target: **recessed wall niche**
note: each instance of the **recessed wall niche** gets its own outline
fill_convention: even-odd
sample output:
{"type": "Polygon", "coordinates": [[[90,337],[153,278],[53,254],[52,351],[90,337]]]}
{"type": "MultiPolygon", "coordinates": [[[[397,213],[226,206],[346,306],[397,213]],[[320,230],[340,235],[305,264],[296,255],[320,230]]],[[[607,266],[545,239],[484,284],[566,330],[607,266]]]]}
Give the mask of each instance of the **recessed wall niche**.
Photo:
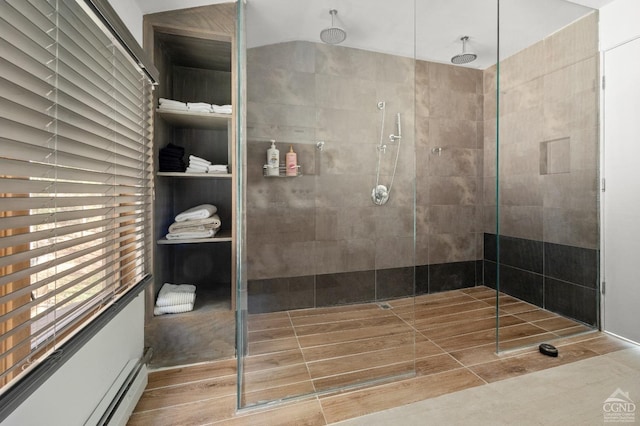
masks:
{"type": "Polygon", "coordinates": [[[540,174],[543,175],[551,174],[570,173],[570,139],[569,137],[541,142],[540,145],[540,174]]]}

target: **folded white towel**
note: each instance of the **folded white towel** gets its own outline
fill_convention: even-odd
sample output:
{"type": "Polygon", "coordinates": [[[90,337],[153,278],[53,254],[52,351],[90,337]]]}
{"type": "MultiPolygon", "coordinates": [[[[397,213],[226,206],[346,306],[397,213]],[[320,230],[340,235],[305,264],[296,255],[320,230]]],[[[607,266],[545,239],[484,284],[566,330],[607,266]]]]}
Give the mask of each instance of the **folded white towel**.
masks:
{"type": "Polygon", "coordinates": [[[181,105],[167,104],[162,104],[158,106],[160,110],[180,111],[188,111],[186,104],[181,105]]]}
{"type": "Polygon", "coordinates": [[[216,231],[215,229],[208,229],[203,231],[185,232],[178,232],[170,233],[166,234],[166,240],[175,240],[194,239],[211,238],[215,235],[216,231]]]}
{"type": "Polygon", "coordinates": [[[188,107],[188,111],[190,112],[194,112],[208,114],[212,113],[212,109],[211,108],[193,107],[188,107]]]}
{"type": "Polygon", "coordinates": [[[160,98],[159,101],[159,109],[168,110],[188,111],[187,103],[164,98],[160,98]]]}
{"type": "Polygon", "coordinates": [[[202,102],[187,102],[187,105],[191,107],[191,106],[196,107],[211,107],[211,105],[210,103],[202,102]]]}
{"type": "Polygon", "coordinates": [[[195,171],[206,172],[209,170],[209,166],[199,163],[189,163],[188,167],[195,171]]]}
{"type": "Polygon", "coordinates": [[[190,162],[188,166],[189,167],[195,170],[201,169],[199,170],[203,171],[208,171],[208,166],[202,163],[190,162]]]}
{"type": "Polygon", "coordinates": [[[188,303],[186,304],[174,305],[162,307],[157,307],[159,306],[154,307],[154,315],[157,316],[161,315],[168,314],[182,313],[192,311],[194,307],[194,303],[188,303]]]}
{"type": "Polygon", "coordinates": [[[176,222],[182,222],[187,220],[196,219],[205,219],[210,217],[217,212],[216,206],[209,204],[203,204],[191,208],[184,211],[178,214],[175,219],[176,222]]]}
{"type": "Polygon", "coordinates": [[[189,162],[192,163],[199,163],[203,164],[207,166],[211,165],[211,162],[203,158],[192,155],[190,155],[189,158],[189,162]]]}
{"type": "MultiPolygon", "coordinates": [[[[210,230],[216,231],[220,228],[212,225],[199,225],[195,226],[191,226],[180,228],[173,230],[168,233],[172,235],[179,234],[191,234],[198,233],[210,230]]],[[[188,221],[182,223],[188,223],[188,221]]]]}
{"type": "Polygon", "coordinates": [[[231,114],[232,112],[232,106],[230,105],[218,105],[212,104],[212,109],[214,113],[227,114],[231,114]]]}
{"type": "Polygon", "coordinates": [[[206,173],[208,169],[204,168],[200,168],[190,167],[190,166],[186,168],[185,172],[188,173],[206,173]]]}
{"type": "Polygon", "coordinates": [[[208,170],[209,165],[208,165],[205,163],[198,161],[193,161],[193,160],[189,162],[189,167],[200,168],[204,169],[205,171],[208,170]]]}
{"type": "Polygon", "coordinates": [[[210,165],[209,167],[208,165],[207,172],[210,173],[226,173],[228,172],[228,168],[227,165],[210,165]]]}
{"type": "Polygon", "coordinates": [[[212,105],[210,104],[201,102],[197,103],[187,102],[187,106],[190,111],[203,112],[212,112],[212,105]]]}
{"type": "Polygon", "coordinates": [[[162,105],[169,105],[184,106],[188,105],[186,103],[181,101],[164,98],[160,97],[162,98],[159,98],[159,104],[162,105]]]}
{"type": "Polygon", "coordinates": [[[214,213],[210,218],[204,219],[189,220],[181,222],[175,222],[170,225],[168,229],[169,233],[185,232],[186,229],[193,228],[202,228],[196,230],[201,231],[212,229],[216,230],[219,229],[221,225],[221,221],[218,215],[214,213]]]}
{"type": "Polygon", "coordinates": [[[210,217],[205,219],[194,219],[181,222],[175,222],[168,227],[169,233],[174,233],[182,228],[197,226],[202,226],[209,227],[215,229],[220,228],[221,224],[220,218],[216,213],[210,217]]]}
{"type": "Polygon", "coordinates": [[[196,286],[189,284],[179,284],[179,285],[168,283],[164,283],[159,292],[156,301],[156,306],[160,307],[190,303],[194,303],[195,297],[196,286]]]}

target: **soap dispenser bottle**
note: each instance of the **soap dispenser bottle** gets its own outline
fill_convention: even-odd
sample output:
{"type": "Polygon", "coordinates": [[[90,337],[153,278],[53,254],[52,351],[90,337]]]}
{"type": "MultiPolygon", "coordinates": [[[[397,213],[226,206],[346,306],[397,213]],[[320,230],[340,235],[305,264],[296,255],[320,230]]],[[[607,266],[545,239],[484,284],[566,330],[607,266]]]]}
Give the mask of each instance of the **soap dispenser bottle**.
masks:
{"type": "Polygon", "coordinates": [[[271,147],[267,151],[267,176],[279,176],[279,151],[275,145],[275,140],[271,140],[271,147]]]}
{"type": "Polygon", "coordinates": [[[293,150],[292,145],[290,146],[290,150],[286,155],[285,159],[286,167],[286,176],[296,176],[298,175],[297,164],[297,155],[293,150]]]}

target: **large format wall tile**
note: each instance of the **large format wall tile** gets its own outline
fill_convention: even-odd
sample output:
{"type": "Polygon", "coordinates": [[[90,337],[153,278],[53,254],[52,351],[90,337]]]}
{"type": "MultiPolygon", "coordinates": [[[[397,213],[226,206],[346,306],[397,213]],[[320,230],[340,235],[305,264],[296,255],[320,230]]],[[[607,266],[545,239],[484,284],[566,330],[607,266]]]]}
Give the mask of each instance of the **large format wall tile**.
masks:
{"type": "MultiPolygon", "coordinates": [[[[252,267],[248,274],[252,279],[294,276],[304,269],[319,274],[411,266],[418,261],[429,262],[429,257],[449,261],[478,260],[482,251],[477,234],[483,196],[478,193],[483,168],[480,147],[484,144],[483,103],[483,76],[481,71],[442,64],[435,64],[355,49],[304,42],[292,42],[252,49],[248,55],[251,86],[248,91],[248,131],[252,137],[248,151],[249,184],[247,192],[248,258],[252,267]],[[260,174],[268,142],[261,142],[272,138],[279,142],[283,161],[288,141],[297,140],[310,145],[298,144],[300,163],[313,156],[312,178],[307,176],[293,181],[264,179],[260,174]],[[427,206],[447,207],[455,219],[430,230],[426,216],[417,219],[415,211],[426,211],[427,206]],[[305,261],[298,252],[292,257],[301,264],[289,266],[279,264],[286,256],[264,251],[290,242],[302,244],[305,261]],[[378,208],[371,203],[370,194],[376,180],[390,187],[395,168],[390,204],[378,208]],[[387,146],[377,175],[380,125],[385,115],[383,141],[387,146]],[[397,112],[403,129],[402,141],[387,142],[387,134],[396,133],[397,112]],[[318,139],[326,144],[321,154],[304,151],[318,139]],[[378,101],[385,101],[385,114],[377,108],[378,101]],[[436,147],[444,148],[438,156],[430,149],[436,147]],[[398,168],[393,162],[398,152],[398,168]],[[429,250],[430,241],[437,245],[429,250]],[[418,241],[415,249],[414,232],[418,241]]],[[[284,246],[279,251],[289,253],[292,249],[284,246]]]]}
{"type": "Polygon", "coordinates": [[[371,270],[370,271],[346,273],[318,275],[316,278],[316,306],[327,306],[368,301],[375,300],[375,272],[371,270]]]}
{"type": "Polygon", "coordinates": [[[377,302],[390,299],[408,297],[416,295],[473,287],[482,282],[482,261],[468,261],[418,266],[378,269],[367,269],[351,272],[324,273],[315,275],[295,276],[284,278],[248,280],[249,313],[259,313],[366,302],[377,302]]]}
{"type": "Polygon", "coordinates": [[[594,326],[598,325],[598,290],[585,287],[571,283],[550,278],[545,278],[545,307],[550,310],[581,321],[589,325],[594,326]]]}
{"type": "Polygon", "coordinates": [[[495,234],[485,233],[484,238],[484,284],[495,289],[498,266],[500,273],[500,291],[560,314],[576,319],[589,325],[597,325],[598,311],[598,274],[599,254],[598,250],[579,247],[505,236],[500,236],[499,261],[497,254],[497,239],[495,234]]]}
{"type": "Polygon", "coordinates": [[[315,306],[315,281],[312,275],[299,277],[282,278],[265,280],[255,280],[249,281],[248,288],[248,308],[251,313],[261,313],[295,309],[307,308],[315,306]]]}
{"type": "MultiPolygon", "coordinates": [[[[591,249],[598,248],[598,116],[599,64],[597,38],[597,13],[593,13],[561,30],[542,41],[502,61],[500,65],[499,178],[497,182],[500,192],[499,208],[500,234],[591,249]]],[[[496,160],[495,133],[495,110],[493,110],[497,80],[496,67],[484,71],[484,135],[483,188],[485,212],[483,225],[486,232],[496,232],[495,193],[496,160]]]]}

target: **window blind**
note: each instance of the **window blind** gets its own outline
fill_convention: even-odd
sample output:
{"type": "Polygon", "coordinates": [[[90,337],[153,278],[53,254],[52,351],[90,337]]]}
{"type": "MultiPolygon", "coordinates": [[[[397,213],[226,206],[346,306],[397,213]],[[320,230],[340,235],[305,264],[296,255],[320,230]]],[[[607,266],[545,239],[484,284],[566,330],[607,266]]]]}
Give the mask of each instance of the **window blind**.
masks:
{"type": "Polygon", "coordinates": [[[1,0],[0,5],[0,385],[4,389],[49,354],[151,272],[152,113],[153,86],[146,74],[82,0],[1,0]]]}

